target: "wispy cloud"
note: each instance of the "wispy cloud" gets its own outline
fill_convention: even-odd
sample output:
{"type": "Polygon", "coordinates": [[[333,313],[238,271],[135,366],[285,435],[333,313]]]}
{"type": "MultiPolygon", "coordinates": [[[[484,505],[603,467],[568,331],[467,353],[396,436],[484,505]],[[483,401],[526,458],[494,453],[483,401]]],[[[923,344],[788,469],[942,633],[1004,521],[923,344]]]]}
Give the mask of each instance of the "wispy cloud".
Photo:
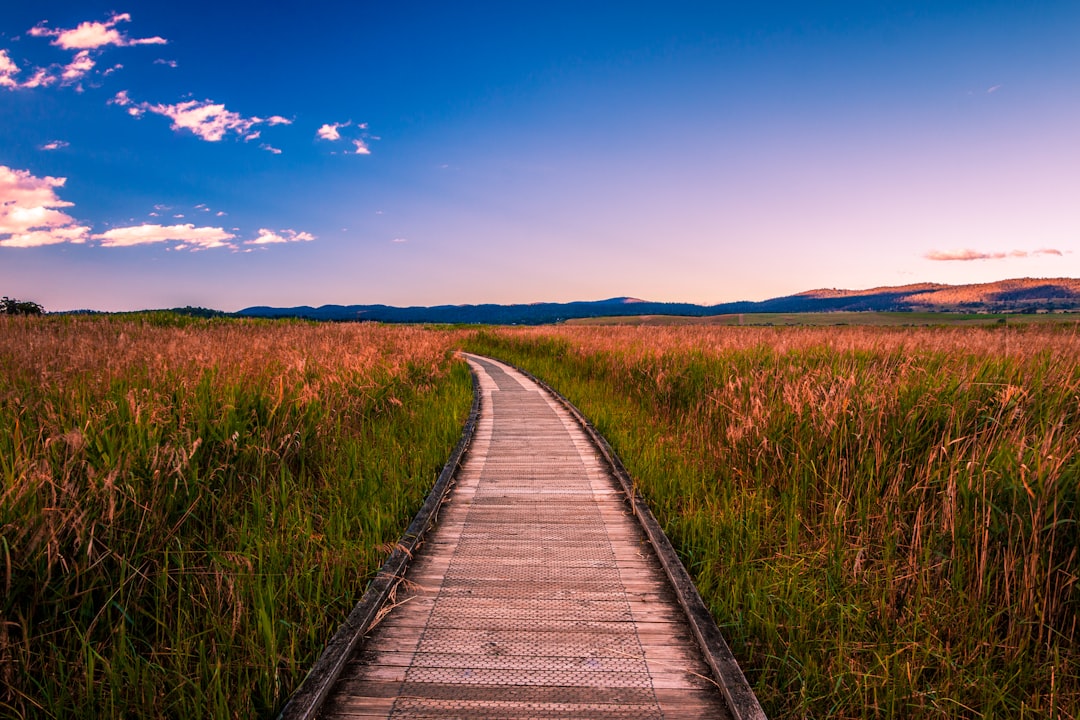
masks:
{"type": "Polygon", "coordinates": [[[20,84],[14,79],[20,72],[19,68],[11,59],[6,49],[0,49],[0,87],[5,87],[11,89],[17,88],[20,84]]]}
{"type": "Polygon", "coordinates": [[[63,177],[36,177],[26,170],[18,170],[0,164],[0,247],[35,247],[67,242],[84,243],[91,228],[77,224],[76,220],[58,208],[72,207],[73,203],[61,200],[56,193],[56,189],[63,187],[66,181],[63,177]]]}
{"type": "MultiPolygon", "coordinates": [[[[129,38],[114,27],[119,23],[130,21],[130,14],[113,14],[107,22],[85,22],[72,29],[50,29],[44,21],[28,31],[27,36],[52,38],[51,44],[75,53],[68,64],[52,64],[46,67],[36,67],[28,71],[30,75],[29,79],[20,82],[17,78],[21,71],[6,50],[0,50],[0,86],[12,90],[45,87],[58,83],[65,86],[76,85],[76,90],[80,92],[84,89],[79,82],[97,66],[96,56],[107,46],[127,47],[136,45],[165,44],[166,40],[160,37],[140,38],[129,38]]],[[[115,64],[102,72],[103,77],[122,69],[122,64],[115,64]]]]}
{"type": "Polygon", "coordinates": [[[336,141],[341,139],[340,129],[351,125],[351,121],[343,123],[330,123],[322,125],[317,131],[317,137],[324,140],[331,141],[336,141]]]}
{"type": "Polygon", "coordinates": [[[53,151],[69,147],[71,145],[67,141],[59,140],[54,140],[40,146],[40,149],[46,151],[53,151]]]}
{"type": "Polygon", "coordinates": [[[266,143],[262,143],[258,146],[262,149],[273,154],[278,155],[282,154],[282,150],[271,145],[266,143]]]}
{"type": "Polygon", "coordinates": [[[136,102],[131,99],[127,91],[119,91],[109,103],[127,108],[128,113],[135,117],[140,117],[147,112],[164,116],[172,120],[171,129],[176,131],[187,130],[205,141],[214,142],[222,140],[227,133],[232,132],[248,140],[259,138],[258,131],[252,129],[257,125],[265,123],[270,125],[289,124],[290,120],[276,115],[266,119],[258,117],[245,117],[233,111],[227,110],[224,105],[210,100],[198,101],[192,100],[174,104],[154,104],[146,102],[136,102]]]}
{"type": "Polygon", "coordinates": [[[170,60],[160,58],[153,60],[153,64],[156,64],[168,66],[170,68],[174,69],[178,67],[178,62],[175,60],[170,60]]]}
{"type": "Polygon", "coordinates": [[[91,56],[89,51],[84,50],[77,53],[72,62],[63,67],[61,74],[62,81],[66,84],[70,84],[79,80],[95,67],[95,62],[91,56]]]}
{"type": "Polygon", "coordinates": [[[1006,252],[997,251],[993,252],[978,251],[971,249],[966,249],[942,251],[934,250],[925,254],[925,258],[934,261],[965,261],[988,260],[1000,260],[1012,258],[1023,258],[1041,256],[1063,256],[1063,251],[1051,248],[1044,248],[1033,251],[1017,250],[1006,252]]]}
{"type": "Polygon", "coordinates": [[[370,155],[371,151],[367,142],[371,139],[379,139],[369,135],[366,131],[368,127],[368,123],[357,123],[355,127],[359,132],[360,138],[344,138],[340,130],[352,126],[352,120],[341,123],[327,123],[318,128],[316,135],[318,139],[334,142],[346,139],[353,144],[354,150],[350,151],[346,150],[343,154],[370,155]]]}
{"type": "Polygon", "coordinates": [[[298,232],[290,229],[275,231],[263,228],[258,231],[258,236],[251,240],[245,242],[249,245],[260,245],[275,244],[295,242],[309,242],[315,240],[315,236],[307,232],[298,232]]]}
{"type": "Polygon", "coordinates": [[[19,89],[29,89],[51,85],[58,81],[58,77],[44,68],[36,68],[29,79],[21,82],[17,78],[21,71],[17,64],[12,60],[7,50],[0,48],[0,86],[13,91],[19,89]]]}
{"type": "Polygon", "coordinates": [[[169,226],[145,223],[137,226],[115,228],[92,236],[96,240],[100,240],[102,246],[111,248],[130,247],[168,242],[178,242],[176,249],[195,249],[236,248],[230,241],[236,236],[220,227],[198,227],[190,223],[169,226]]]}
{"type": "Polygon", "coordinates": [[[52,44],[68,50],[89,50],[111,45],[121,47],[140,45],[148,45],[167,44],[166,40],[160,37],[138,38],[134,39],[128,37],[115,28],[119,22],[130,22],[131,17],[129,13],[114,14],[105,22],[84,22],[72,29],[56,29],[48,28],[45,22],[40,23],[27,33],[32,37],[54,37],[52,44]]]}

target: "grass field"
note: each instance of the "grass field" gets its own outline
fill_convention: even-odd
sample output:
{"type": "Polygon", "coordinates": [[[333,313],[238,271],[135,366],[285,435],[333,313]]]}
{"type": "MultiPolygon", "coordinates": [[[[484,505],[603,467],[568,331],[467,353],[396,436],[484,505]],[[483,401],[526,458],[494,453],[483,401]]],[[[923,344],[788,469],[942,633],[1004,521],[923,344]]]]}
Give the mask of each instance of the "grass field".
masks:
{"type": "Polygon", "coordinates": [[[468,371],[449,354],[459,345],[516,363],[568,394],[616,447],[684,559],[772,718],[999,717],[1080,718],[1080,586],[1080,337],[1072,324],[972,328],[806,327],[558,327],[480,330],[189,319],[163,313],[131,317],[0,318],[0,717],[273,717],[415,512],[459,435],[470,400],[468,371]]]}
{"type": "Polygon", "coordinates": [[[981,329],[623,327],[502,329],[477,332],[467,348],[512,362],[547,380],[571,399],[615,446],[662,523],[726,634],[770,717],[1080,718],[1080,651],[1078,645],[1080,551],[1080,338],[1073,326],[981,329]]]}
{"type": "Polygon", "coordinates": [[[417,328],[198,320],[157,314],[122,318],[0,318],[0,583],[0,717],[274,717],[419,507],[460,434],[471,400],[471,383],[463,363],[451,361],[452,334],[417,328]]]}

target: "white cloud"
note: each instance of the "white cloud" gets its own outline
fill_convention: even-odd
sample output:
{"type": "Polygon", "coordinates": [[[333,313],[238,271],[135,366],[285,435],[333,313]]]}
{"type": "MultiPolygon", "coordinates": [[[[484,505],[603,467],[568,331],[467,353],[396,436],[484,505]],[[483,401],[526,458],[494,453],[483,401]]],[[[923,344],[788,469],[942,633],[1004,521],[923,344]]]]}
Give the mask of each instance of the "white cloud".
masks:
{"type": "Polygon", "coordinates": [[[253,129],[256,124],[265,123],[273,125],[291,122],[276,115],[264,120],[258,117],[244,117],[238,113],[226,109],[224,105],[207,100],[202,101],[190,100],[175,104],[152,104],[147,102],[135,103],[125,90],[117,93],[109,103],[125,107],[132,116],[139,117],[148,112],[168,117],[172,121],[171,130],[188,130],[205,141],[213,142],[220,141],[230,131],[248,140],[258,139],[260,132],[253,129]]]}
{"type": "Polygon", "coordinates": [[[39,147],[40,150],[50,151],[57,150],[69,147],[71,143],[61,140],[53,140],[39,147]]]}
{"type": "Polygon", "coordinates": [[[65,84],[72,83],[80,79],[95,67],[95,62],[91,57],[89,51],[84,50],[77,53],[74,59],[68,65],[64,66],[61,77],[65,84]]]}
{"type": "Polygon", "coordinates": [[[315,239],[315,236],[306,232],[299,232],[292,230],[281,230],[276,232],[268,229],[263,228],[258,231],[258,236],[254,239],[248,241],[244,244],[253,245],[257,245],[276,244],[294,242],[309,242],[315,239]]]}
{"type": "Polygon", "coordinates": [[[167,66],[173,69],[178,68],[178,62],[175,60],[169,60],[158,58],[153,61],[153,64],[158,64],[167,66]]]}
{"type": "Polygon", "coordinates": [[[408,242],[408,238],[397,237],[392,240],[393,243],[399,244],[403,244],[408,242]]]}
{"type": "Polygon", "coordinates": [[[351,123],[351,121],[343,123],[331,123],[322,125],[317,131],[317,137],[324,140],[335,141],[342,139],[339,130],[344,127],[348,127],[351,123]]]}
{"type": "Polygon", "coordinates": [[[262,143],[259,147],[264,150],[276,155],[282,154],[282,150],[278,148],[272,146],[266,143],[262,143]]]}
{"type": "Polygon", "coordinates": [[[934,250],[926,253],[925,258],[934,261],[965,261],[988,260],[1000,260],[1010,258],[1023,258],[1047,255],[1063,256],[1063,251],[1050,248],[1043,248],[1034,251],[1016,250],[1005,252],[997,251],[993,252],[979,251],[971,249],[966,249],[943,251],[934,250]]]}
{"type": "Polygon", "coordinates": [[[57,81],[57,77],[50,74],[48,70],[41,68],[36,68],[30,79],[20,83],[17,78],[21,71],[10,57],[7,50],[0,49],[0,87],[5,87],[10,90],[29,89],[51,85],[57,81]]]}
{"type": "Polygon", "coordinates": [[[166,242],[180,242],[176,249],[207,249],[227,247],[235,247],[230,241],[236,236],[220,227],[197,227],[191,223],[168,226],[145,223],[137,226],[116,228],[91,236],[96,240],[101,240],[102,247],[129,247],[166,242]]]}
{"type": "Polygon", "coordinates": [[[271,126],[282,125],[290,125],[294,122],[292,120],[278,115],[275,115],[265,119],[265,122],[271,126]]]}
{"type": "Polygon", "coordinates": [[[36,68],[32,77],[21,85],[22,88],[31,89],[39,87],[46,87],[57,82],[57,77],[49,73],[48,69],[40,68],[36,68]]]}
{"type": "Polygon", "coordinates": [[[122,47],[138,45],[167,44],[166,40],[160,37],[130,39],[114,27],[121,22],[128,22],[132,19],[128,13],[113,14],[107,22],[84,22],[71,29],[50,29],[42,22],[30,30],[28,34],[35,37],[54,37],[52,44],[68,50],[89,50],[111,45],[122,47]]]}
{"type": "Polygon", "coordinates": [[[16,170],[0,164],[0,247],[33,247],[67,242],[84,243],[90,227],[78,225],[76,220],[57,208],[73,207],[73,203],[61,200],[56,194],[56,189],[64,186],[67,179],[48,176],[39,178],[24,170],[16,170]]]}
{"type": "Polygon", "coordinates": [[[19,74],[20,71],[18,67],[11,59],[6,49],[0,49],[0,87],[5,87],[12,89],[19,87],[19,83],[15,80],[15,76],[19,74]]]}
{"type": "MultiPolygon", "coordinates": [[[[370,135],[366,132],[368,123],[357,123],[356,128],[361,131],[360,138],[344,138],[353,144],[354,150],[350,151],[346,150],[342,154],[370,155],[371,151],[367,140],[380,139],[370,135]]],[[[317,131],[317,138],[329,141],[339,141],[343,139],[340,129],[353,125],[351,121],[343,123],[330,123],[322,125],[317,131]]],[[[330,153],[337,154],[337,150],[330,153]]]]}

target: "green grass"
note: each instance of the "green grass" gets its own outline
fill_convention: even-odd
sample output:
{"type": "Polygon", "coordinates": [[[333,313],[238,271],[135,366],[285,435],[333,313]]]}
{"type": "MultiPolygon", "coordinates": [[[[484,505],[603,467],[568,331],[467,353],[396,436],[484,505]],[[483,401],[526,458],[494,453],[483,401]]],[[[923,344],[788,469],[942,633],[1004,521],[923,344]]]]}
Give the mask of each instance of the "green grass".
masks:
{"type": "Polygon", "coordinates": [[[1080,654],[1077,650],[1080,446],[1080,341],[1066,329],[984,330],[613,328],[482,330],[466,343],[467,349],[516,363],[552,384],[582,409],[620,454],[688,567],[771,718],[882,718],[895,717],[1080,717],[1080,654]]]}
{"type": "Polygon", "coordinates": [[[137,317],[0,319],[0,583],[0,717],[273,717],[296,686],[420,505],[459,436],[471,399],[471,383],[463,363],[451,360],[451,335],[412,328],[205,320],[159,313],[137,317]]]}

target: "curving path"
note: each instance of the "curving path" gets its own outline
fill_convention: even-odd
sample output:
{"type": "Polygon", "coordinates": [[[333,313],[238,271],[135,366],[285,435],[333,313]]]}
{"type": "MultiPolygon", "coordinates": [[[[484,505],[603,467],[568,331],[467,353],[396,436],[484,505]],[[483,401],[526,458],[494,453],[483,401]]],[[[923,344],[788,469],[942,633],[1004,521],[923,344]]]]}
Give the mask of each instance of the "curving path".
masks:
{"type": "Polygon", "coordinates": [[[669,582],[608,465],[573,416],[558,401],[516,370],[487,358],[465,356],[478,378],[483,399],[475,433],[438,522],[416,555],[387,612],[351,654],[317,714],[323,718],[732,718],[692,635],[669,582]]]}

